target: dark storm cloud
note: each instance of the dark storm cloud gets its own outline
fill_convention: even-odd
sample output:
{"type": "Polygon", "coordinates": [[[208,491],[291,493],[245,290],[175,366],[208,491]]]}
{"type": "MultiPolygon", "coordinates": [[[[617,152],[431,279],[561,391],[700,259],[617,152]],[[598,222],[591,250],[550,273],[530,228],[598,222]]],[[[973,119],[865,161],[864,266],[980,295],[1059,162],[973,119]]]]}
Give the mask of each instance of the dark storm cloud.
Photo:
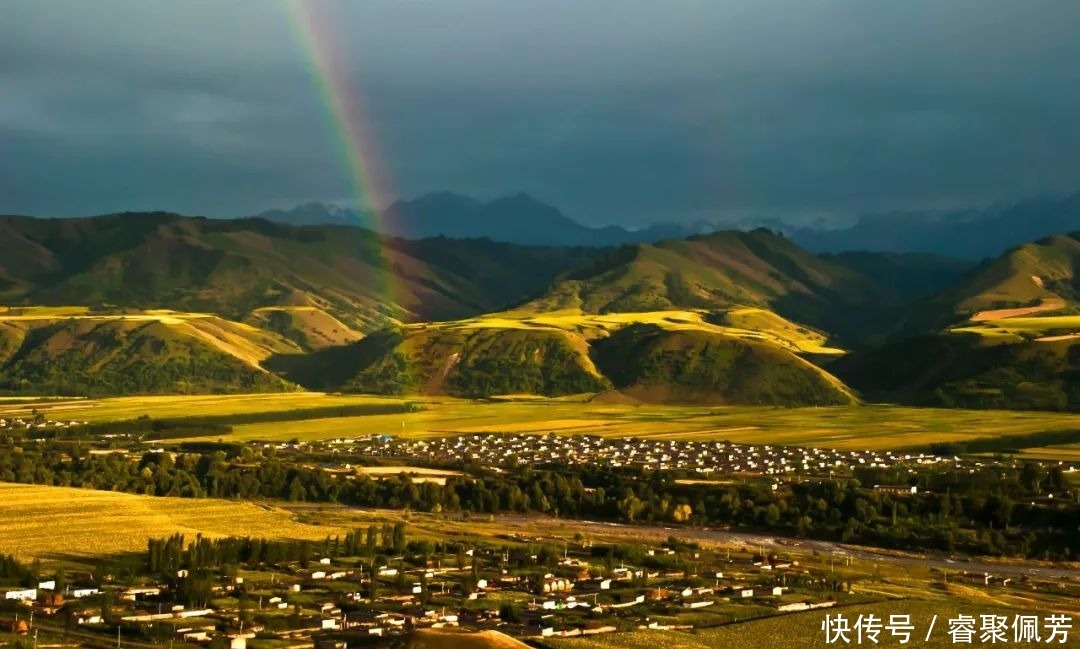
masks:
{"type": "MultiPolygon", "coordinates": [[[[313,3],[324,23],[335,28],[351,89],[362,96],[395,192],[405,196],[442,188],[488,197],[523,189],[563,207],[581,221],[630,223],[757,214],[795,220],[881,209],[966,205],[1080,188],[1080,38],[1080,4],[1072,0],[924,0],[905,2],[774,0],[639,1],[374,0],[313,3]]],[[[284,3],[268,0],[159,2],[155,0],[7,0],[0,4],[0,211],[63,215],[155,208],[214,215],[237,215],[306,200],[354,199],[322,100],[309,77],[309,61],[284,3]]]]}

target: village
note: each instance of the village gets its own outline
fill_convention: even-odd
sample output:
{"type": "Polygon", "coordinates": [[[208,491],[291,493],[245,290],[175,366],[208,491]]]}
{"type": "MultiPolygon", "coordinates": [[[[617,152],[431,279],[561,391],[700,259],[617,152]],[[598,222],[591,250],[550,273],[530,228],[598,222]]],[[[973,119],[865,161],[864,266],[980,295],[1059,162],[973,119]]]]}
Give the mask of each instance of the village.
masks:
{"type": "Polygon", "coordinates": [[[831,607],[846,598],[846,588],[839,582],[801,567],[796,560],[744,552],[718,554],[672,539],[658,547],[601,545],[583,539],[572,541],[508,536],[501,547],[466,544],[440,544],[441,553],[427,540],[405,542],[384,527],[381,536],[392,536],[403,551],[394,556],[392,546],[374,545],[355,551],[357,541],[334,539],[310,546],[311,559],[222,565],[212,570],[189,568],[196,551],[188,549],[176,572],[153,579],[145,568],[128,578],[71,571],[61,576],[37,577],[18,586],[0,587],[8,628],[16,634],[32,634],[35,627],[97,632],[135,639],[169,638],[201,644],[223,636],[234,649],[258,645],[257,638],[317,639],[392,635],[423,627],[491,628],[522,637],[575,636],[643,628],[691,628],[696,621],[685,614],[709,610],[711,623],[791,611],[831,607]],[[192,598],[194,581],[208,579],[206,599],[192,598]]]}
{"type": "MultiPolygon", "coordinates": [[[[261,443],[255,445],[285,451],[392,461],[408,461],[443,466],[475,465],[510,469],[529,466],[576,466],[680,472],[705,479],[727,476],[802,477],[824,478],[851,475],[857,469],[899,469],[898,475],[914,476],[917,471],[942,467],[975,471],[988,466],[1016,466],[1016,461],[989,457],[963,457],[893,451],[845,450],[792,446],[739,444],[722,441],[661,440],[635,437],[615,438],[581,435],[472,434],[428,439],[409,439],[382,435],[358,438],[341,438],[320,442],[261,443]]],[[[879,485],[882,490],[916,493],[917,489],[906,484],[879,485]]],[[[1075,463],[1060,462],[1063,471],[1069,474],[1080,470],[1075,463]]],[[[348,471],[349,467],[339,464],[324,468],[348,471]]]]}
{"type": "MultiPolygon", "coordinates": [[[[283,640],[320,647],[358,646],[422,628],[493,630],[518,637],[539,639],[625,632],[637,629],[684,630],[767,616],[869,602],[873,597],[859,591],[851,557],[787,556],[750,547],[706,549],[672,537],[661,543],[602,543],[579,535],[570,540],[510,534],[494,542],[407,540],[404,523],[371,527],[318,543],[291,544],[250,539],[213,541],[175,537],[150,543],[147,555],[136,557],[115,572],[66,570],[49,576],[34,566],[19,585],[0,586],[0,620],[17,637],[79,638],[79,642],[138,643],[183,642],[241,649],[276,646],[283,640]]],[[[1079,587],[1000,575],[956,571],[950,579],[973,587],[1045,590],[1079,587]]],[[[6,563],[7,583],[14,570],[6,563]]]]}

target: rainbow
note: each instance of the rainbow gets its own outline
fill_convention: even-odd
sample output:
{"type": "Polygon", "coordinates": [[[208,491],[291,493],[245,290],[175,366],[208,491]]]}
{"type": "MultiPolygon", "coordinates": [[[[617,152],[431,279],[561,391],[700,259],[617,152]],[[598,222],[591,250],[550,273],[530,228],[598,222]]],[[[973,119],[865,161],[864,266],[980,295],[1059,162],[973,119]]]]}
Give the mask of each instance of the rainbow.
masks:
{"type": "MultiPolygon", "coordinates": [[[[345,57],[333,27],[318,10],[318,2],[311,0],[283,0],[291,24],[296,34],[297,42],[308,65],[309,73],[324,106],[331,136],[339,147],[344,169],[350,183],[353,198],[362,211],[374,215],[375,229],[386,231],[381,221],[383,210],[395,198],[387,175],[380,164],[381,154],[369,119],[359,93],[351,86],[345,57]]],[[[396,290],[395,280],[385,249],[380,245],[382,286],[378,287],[389,305],[400,305],[403,292],[396,290]]],[[[389,314],[385,314],[399,319],[405,312],[389,314]]]]}

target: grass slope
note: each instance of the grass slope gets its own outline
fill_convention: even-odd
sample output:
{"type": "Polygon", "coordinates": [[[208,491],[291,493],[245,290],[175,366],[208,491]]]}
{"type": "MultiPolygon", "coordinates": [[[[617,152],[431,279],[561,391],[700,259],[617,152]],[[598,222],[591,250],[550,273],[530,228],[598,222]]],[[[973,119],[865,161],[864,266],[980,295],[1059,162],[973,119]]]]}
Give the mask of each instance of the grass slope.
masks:
{"type": "Polygon", "coordinates": [[[247,536],[273,538],[321,540],[332,534],[344,533],[345,529],[332,526],[325,527],[295,522],[293,514],[277,507],[245,502],[148,496],[74,488],[0,483],[0,551],[11,553],[24,560],[32,558],[49,559],[98,556],[115,553],[145,551],[147,539],[181,533],[191,538],[200,533],[205,537],[247,536]]]}
{"type": "Polygon", "coordinates": [[[250,325],[274,332],[295,343],[303,350],[308,351],[351,343],[362,338],[363,334],[352,329],[322,309],[310,306],[278,306],[257,308],[244,321],[250,325]]]}
{"type": "Polygon", "coordinates": [[[623,394],[645,402],[722,403],[753,405],[835,405],[854,403],[854,397],[841,382],[824,371],[784,349],[768,343],[727,336],[710,331],[670,330],[653,324],[638,324],[624,328],[594,345],[597,366],[623,394]]]}
{"type": "Polygon", "coordinates": [[[871,280],[893,299],[905,300],[935,293],[948,288],[963,279],[966,274],[972,270],[975,264],[970,261],[930,254],[852,251],[833,254],[826,254],[822,257],[852,270],[871,280]]]}
{"type": "Polygon", "coordinates": [[[0,301],[10,304],[107,304],[140,308],[165,308],[214,313],[239,321],[261,306],[316,306],[356,331],[372,330],[393,321],[454,318],[495,310],[541,290],[555,276],[595,254],[594,250],[564,248],[529,248],[480,240],[449,242],[443,239],[405,241],[346,226],[293,227],[257,219],[212,220],[159,213],[137,213],[75,219],[40,219],[0,216],[0,301]]]}
{"type": "Polygon", "coordinates": [[[1071,337],[1060,339],[1028,340],[1002,329],[1002,334],[996,337],[971,333],[944,333],[908,338],[875,350],[853,354],[831,366],[839,376],[871,398],[885,398],[906,403],[958,407],[1039,410],[1080,410],[1080,341],[1071,337]]]}
{"type": "Polygon", "coordinates": [[[1025,436],[1046,431],[1080,430],[1080,415],[1063,413],[922,408],[873,405],[805,408],[745,407],[642,404],[628,405],[578,399],[538,399],[523,401],[470,401],[444,397],[416,397],[404,398],[298,392],[277,394],[211,395],[113,397],[101,399],[0,400],[0,417],[25,417],[35,408],[51,419],[70,419],[100,422],[135,419],[143,415],[156,419],[273,414],[268,420],[234,425],[226,441],[303,439],[308,440],[378,434],[430,437],[471,433],[586,434],[610,437],[645,437],[659,439],[728,440],[741,443],[810,446],[849,449],[900,449],[946,442],[963,442],[985,437],[1025,436]],[[419,402],[421,409],[404,413],[352,415],[354,407],[419,402]],[[347,408],[345,417],[328,414],[318,418],[288,416],[289,412],[347,408]]]}
{"type": "Polygon", "coordinates": [[[335,389],[382,394],[416,394],[485,397],[512,394],[538,394],[553,396],[608,390],[613,385],[644,401],[794,405],[822,405],[852,402],[851,393],[831,375],[796,355],[800,353],[839,354],[840,350],[824,347],[824,336],[759,309],[743,308],[715,313],[672,311],[594,315],[571,311],[531,315],[527,312],[510,312],[458,321],[417,325],[376,333],[353,345],[325,350],[306,357],[285,356],[272,360],[271,366],[311,389],[335,389]]]}
{"type": "Polygon", "coordinates": [[[611,385],[597,373],[588,355],[587,345],[581,337],[566,331],[507,328],[482,328],[422,325],[377,333],[347,347],[330,349],[304,357],[284,357],[271,364],[293,380],[312,387],[339,388],[346,391],[382,394],[444,394],[456,396],[475,397],[522,393],[559,395],[599,391],[611,385]]]}
{"type": "Polygon", "coordinates": [[[245,392],[293,389],[291,384],[261,368],[261,362],[273,354],[299,351],[295,345],[279,337],[247,325],[204,314],[185,314],[164,311],[111,315],[59,311],[67,315],[52,315],[49,310],[26,309],[0,312],[0,390],[60,394],[85,394],[245,392]]]}
{"type": "Polygon", "coordinates": [[[568,309],[591,313],[639,312],[684,309],[726,309],[739,306],[766,308],[795,321],[808,323],[830,331],[850,330],[860,313],[875,302],[877,293],[873,285],[855,272],[804,251],[786,239],[761,229],[751,232],[723,232],[648,245],[625,246],[602,255],[595,261],[564,275],[544,295],[522,306],[519,310],[540,313],[568,309]],[[850,308],[844,317],[839,317],[838,308],[850,308]]]}
{"type": "Polygon", "coordinates": [[[1080,307],[1076,269],[1080,264],[1080,241],[1075,234],[1054,236],[1016,247],[998,258],[984,263],[970,273],[956,285],[912,305],[906,318],[899,319],[893,334],[899,335],[939,330],[970,319],[974,321],[990,321],[1010,316],[1051,312],[1080,307]]]}
{"type": "Polygon", "coordinates": [[[999,258],[981,265],[955,286],[910,306],[906,317],[898,319],[890,340],[878,348],[861,350],[831,366],[838,375],[867,396],[915,404],[1015,409],[1080,410],[1080,318],[1075,269],[1080,263],[1080,242],[1075,235],[1057,235],[1014,248],[999,258]]]}

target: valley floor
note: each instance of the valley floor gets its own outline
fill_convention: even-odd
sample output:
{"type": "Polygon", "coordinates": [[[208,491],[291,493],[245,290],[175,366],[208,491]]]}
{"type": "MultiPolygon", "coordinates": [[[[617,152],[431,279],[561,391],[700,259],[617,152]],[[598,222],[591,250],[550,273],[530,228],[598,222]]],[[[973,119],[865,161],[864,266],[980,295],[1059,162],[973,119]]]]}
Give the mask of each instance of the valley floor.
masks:
{"type": "MultiPolygon", "coordinates": [[[[722,440],[736,443],[818,447],[845,450],[895,450],[1005,436],[1021,436],[1050,431],[1080,430],[1080,415],[1066,413],[943,409],[877,405],[794,408],[720,406],[676,406],[603,403],[586,397],[480,401],[446,398],[400,398],[314,393],[274,393],[266,394],[122,397],[101,399],[0,400],[0,418],[29,418],[35,410],[51,420],[98,423],[131,420],[144,416],[156,419],[219,419],[225,424],[233,416],[247,416],[247,423],[231,423],[231,432],[213,437],[227,441],[276,440],[312,441],[378,435],[429,438],[479,433],[505,433],[581,435],[703,441],[722,440]],[[415,403],[416,411],[386,414],[357,414],[349,408],[415,403]],[[248,421],[260,413],[276,413],[271,421],[248,421]]],[[[1075,448],[1060,443],[1038,450],[1039,459],[1075,459],[1075,448]]]]}

